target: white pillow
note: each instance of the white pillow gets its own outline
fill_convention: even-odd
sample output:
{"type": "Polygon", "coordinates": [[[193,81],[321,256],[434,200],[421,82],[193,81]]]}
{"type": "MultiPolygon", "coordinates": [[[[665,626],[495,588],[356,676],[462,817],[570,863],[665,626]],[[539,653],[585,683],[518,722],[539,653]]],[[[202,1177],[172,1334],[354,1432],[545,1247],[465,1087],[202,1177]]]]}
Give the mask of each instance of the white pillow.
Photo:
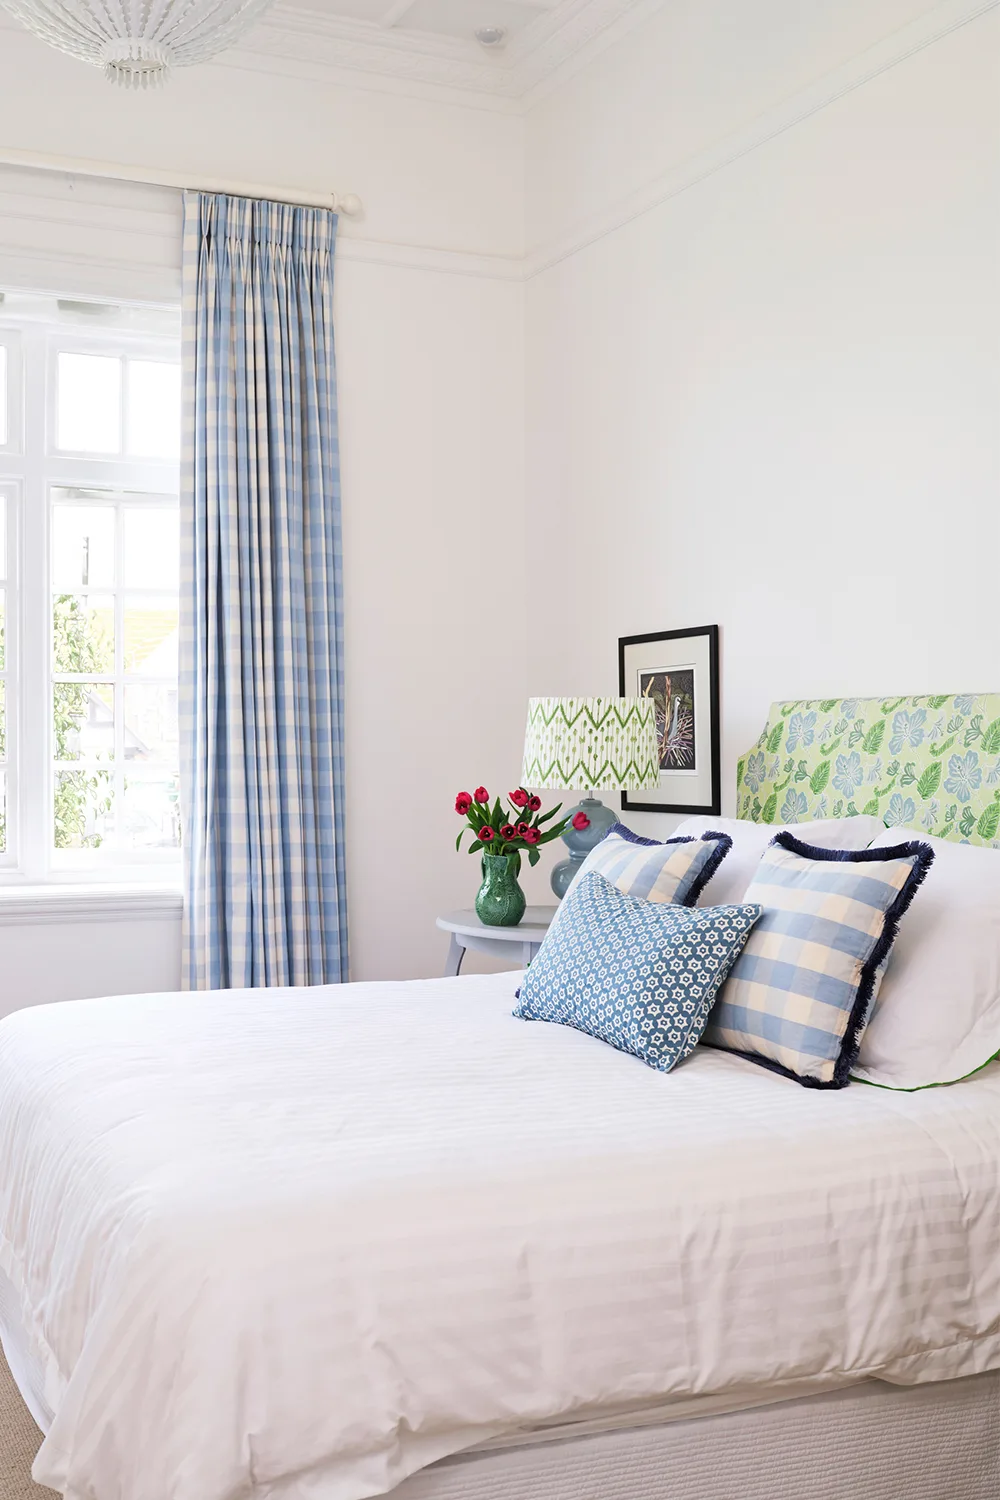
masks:
{"type": "Polygon", "coordinates": [[[1000,1051],[1000,851],[958,843],[895,827],[879,834],[872,847],[884,847],[916,837],[933,847],[935,857],[914,910],[903,918],[851,1076],[890,1088],[911,1089],[958,1081],[983,1066],[1000,1051]]]}
{"type": "Polygon", "coordinates": [[[756,872],[765,848],[778,833],[787,829],[804,841],[825,848],[856,850],[865,849],[876,835],[885,830],[881,819],[864,814],[845,818],[821,820],[793,825],[771,825],[724,817],[699,815],[685,819],[672,836],[700,837],[707,830],[728,834],[733,840],[732,848],[700,896],[696,904],[702,906],[740,902],[756,872]]]}

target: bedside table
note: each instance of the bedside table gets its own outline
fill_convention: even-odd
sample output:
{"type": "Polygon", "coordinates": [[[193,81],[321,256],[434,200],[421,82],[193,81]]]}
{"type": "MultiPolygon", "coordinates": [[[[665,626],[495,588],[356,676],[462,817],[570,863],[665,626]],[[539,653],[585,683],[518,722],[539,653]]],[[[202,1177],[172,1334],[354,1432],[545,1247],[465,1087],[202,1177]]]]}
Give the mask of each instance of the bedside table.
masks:
{"type": "Polygon", "coordinates": [[[436,923],[438,928],[450,934],[450,944],[444,972],[446,977],[458,976],[466,950],[470,949],[496,957],[510,959],[512,967],[526,967],[536,955],[557,908],[553,906],[527,906],[522,922],[515,927],[496,927],[482,924],[473,909],[450,912],[438,917],[436,923]]]}

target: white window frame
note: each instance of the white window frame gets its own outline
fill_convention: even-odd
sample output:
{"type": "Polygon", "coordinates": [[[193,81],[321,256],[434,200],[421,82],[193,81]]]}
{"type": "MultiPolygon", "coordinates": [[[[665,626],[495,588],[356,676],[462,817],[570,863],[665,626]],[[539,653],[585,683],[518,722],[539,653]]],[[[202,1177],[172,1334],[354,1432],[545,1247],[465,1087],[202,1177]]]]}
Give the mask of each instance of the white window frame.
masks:
{"type": "Polygon", "coordinates": [[[20,333],[15,329],[0,327],[0,346],[6,351],[7,421],[7,440],[0,444],[0,455],[21,454],[23,441],[23,383],[20,333]]]}
{"type": "MultiPolygon", "coordinates": [[[[52,829],[53,757],[51,685],[52,655],[50,533],[53,500],[62,489],[107,490],[110,498],[148,495],[152,505],[178,495],[178,466],[176,462],[60,452],[55,448],[57,353],[100,354],[179,363],[179,340],[153,337],[118,328],[87,330],[12,319],[0,326],[0,342],[16,350],[16,378],[11,378],[13,363],[8,355],[9,432],[17,441],[0,449],[0,488],[15,495],[8,507],[8,583],[7,804],[7,851],[0,856],[0,885],[12,883],[159,881],[179,879],[179,850],[55,850],[52,829]]],[[[126,385],[123,366],[123,418],[126,385]]]]}
{"type": "Polygon", "coordinates": [[[0,676],[7,682],[4,697],[6,713],[5,733],[6,751],[0,762],[4,777],[4,810],[6,825],[6,850],[0,853],[0,877],[15,866],[18,807],[17,758],[13,751],[17,744],[18,706],[15,686],[19,680],[19,594],[18,590],[21,486],[17,480],[0,479],[0,494],[3,498],[6,521],[6,579],[0,586],[7,590],[4,602],[4,668],[0,676]]]}

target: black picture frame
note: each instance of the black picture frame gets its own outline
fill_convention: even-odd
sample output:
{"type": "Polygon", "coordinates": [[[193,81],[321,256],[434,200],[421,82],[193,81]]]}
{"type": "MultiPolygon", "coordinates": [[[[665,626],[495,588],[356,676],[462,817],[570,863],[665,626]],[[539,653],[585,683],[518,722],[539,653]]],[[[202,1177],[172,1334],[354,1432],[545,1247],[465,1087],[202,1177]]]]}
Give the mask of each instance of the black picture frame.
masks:
{"type": "Polygon", "coordinates": [[[710,801],[696,804],[659,801],[654,802],[633,800],[626,791],[621,793],[621,807],[627,811],[719,815],[721,811],[721,737],[720,716],[719,625],[699,627],[621,637],[618,642],[619,674],[619,692],[621,696],[629,696],[626,690],[627,654],[631,647],[642,647],[661,642],[672,642],[707,637],[708,649],[708,679],[709,743],[711,791],[710,801]]]}

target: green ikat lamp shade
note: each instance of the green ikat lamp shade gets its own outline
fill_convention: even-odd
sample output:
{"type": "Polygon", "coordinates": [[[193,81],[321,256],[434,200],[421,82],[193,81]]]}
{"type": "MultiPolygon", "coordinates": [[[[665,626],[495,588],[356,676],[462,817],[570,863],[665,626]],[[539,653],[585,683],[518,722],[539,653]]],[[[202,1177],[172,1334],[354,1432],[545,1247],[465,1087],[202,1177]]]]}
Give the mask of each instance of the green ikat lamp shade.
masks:
{"type": "MultiPolygon", "coordinates": [[[[597,698],[552,697],[529,699],[521,784],[534,790],[641,790],[659,785],[659,759],[654,700],[641,698],[597,698]]],[[[552,890],[561,899],[590,849],[600,842],[618,817],[598,799],[586,796],[565,815],[571,819],[578,812],[585,813],[590,825],[579,831],[570,826],[562,836],[570,856],[555,867],[551,877],[552,890]]]]}

